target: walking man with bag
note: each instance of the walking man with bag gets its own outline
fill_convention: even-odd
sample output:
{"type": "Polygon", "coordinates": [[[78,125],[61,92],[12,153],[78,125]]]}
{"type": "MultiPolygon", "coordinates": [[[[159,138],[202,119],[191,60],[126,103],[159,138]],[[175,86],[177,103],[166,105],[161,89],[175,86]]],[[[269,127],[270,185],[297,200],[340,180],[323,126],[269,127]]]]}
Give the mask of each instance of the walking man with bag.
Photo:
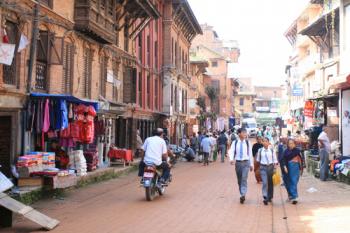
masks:
{"type": "Polygon", "coordinates": [[[235,165],[235,167],[238,183],[240,194],[240,203],[243,204],[245,200],[245,197],[247,192],[247,188],[248,182],[247,184],[248,175],[249,171],[253,171],[254,166],[254,162],[252,154],[252,148],[249,141],[247,139],[247,133],[246,129],[242,128],[238,130],[238,134],[239,138],[232,143],[229,158],[230,156],[231,165],[235,165]]]}
{"type": "Polygon", "coordinates": [[[270,146],[269,139],[264,137],[263,142],[263,148],[260,148],[257,154],[256,160],[260,165],[260,173],[262,180],[263,186],[262,184],[263,203],[267,206],[268,202],[272,202],[273,194],[273,180],[272,178],[274,173],[275,167],[278,163],[276,155],[273,150],[270,146]]]}

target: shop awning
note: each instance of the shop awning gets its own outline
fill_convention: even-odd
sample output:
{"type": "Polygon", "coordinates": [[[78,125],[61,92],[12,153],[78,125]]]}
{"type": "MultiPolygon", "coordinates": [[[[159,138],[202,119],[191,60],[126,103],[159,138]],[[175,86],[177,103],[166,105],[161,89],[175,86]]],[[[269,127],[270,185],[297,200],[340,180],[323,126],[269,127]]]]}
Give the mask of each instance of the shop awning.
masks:
{"type": "Polygon", "coordinates": [[[323,100],[328,99],[337,98],[340,96],[337,94],[329,94],[331,95],[327,95],[313,98],[309,98],[308,100],[323,100]]]}
{"type": "Polygon", "coordinates": [[[37,93],[31,93],[30,96],[32,98],[43,98],[58,99],[56,100],[61,99],[66,100],[66,101],[71,103],[78,104],[90,105],[94,107],[97,112],[99,108],[98,102],[92,101],[88,101],[80,99],[71,95],[59,94],[55,94],[37,93]]]}
{"type": "Polygon", "coordinates": [[[345,89],[350,88],[350,74],[345,74],[347,75],[341,75],[335,78],[330,80],[329,83],[330,89],[345,89]]]}

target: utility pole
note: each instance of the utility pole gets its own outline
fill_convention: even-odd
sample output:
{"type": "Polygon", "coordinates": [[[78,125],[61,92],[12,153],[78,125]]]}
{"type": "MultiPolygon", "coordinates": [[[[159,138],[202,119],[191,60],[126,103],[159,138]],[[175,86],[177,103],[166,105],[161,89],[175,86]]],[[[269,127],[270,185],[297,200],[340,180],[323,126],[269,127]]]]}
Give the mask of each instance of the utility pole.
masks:
{"type": "Polygon", "coordinates": [[[35,57],[36,53],[37,42],[38,38],[39,30],[39,5],[41,5],[37,2],[36,1],[34,8],[34,16],[33,23],[32,34],[30,50],[30,55],[28,67],[28,72],[27,89],[27,93],[30,93],[32,89],[32,77],[34,62],[35,57]]]}

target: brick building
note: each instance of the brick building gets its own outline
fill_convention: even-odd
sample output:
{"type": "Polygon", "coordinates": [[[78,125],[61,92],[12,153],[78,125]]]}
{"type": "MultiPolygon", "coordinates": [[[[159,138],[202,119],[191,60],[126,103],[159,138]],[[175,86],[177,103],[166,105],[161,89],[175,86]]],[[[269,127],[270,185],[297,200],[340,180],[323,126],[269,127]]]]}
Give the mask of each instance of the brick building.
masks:
{"type": "Polygon", "coordinates": [[[156,119],[154,115],[162,111],[160,97],[162,93],[161,76],[158,71],[161,66],[162,32],[162,22],[159,18],[162,7],[162,1],[107,1],[103,0],[87,1],[73,1],[41,0],[38,5],[32,0],[7,0],[1,2],[0,8],[1,29],[6,30],[10,44],[16,44],[15,56],[11,65],[0,65],[0,144],[3,148],[0,155],[0,162],[3,166],[2,171],[8,174],[10,165],[14,160],[15,156],[34,149],[35,135],[25,130],[25,112],[29,94],[35,92],[49,95],[62,94],[78,98],[82,100],[98,103],[99,107],[98,118],[107,120],[108,129],[101,150],[108,149],[110,144],[115,143],[122,147],[131,148],[134,135],[137,127],[141,127],[144,136],[149,135],[156,119]],[[21,35],[26,37],[30,43],[22,51],[17,52],[21,35]],[[139,41],[143,41],[142,58],[136,50],[139,41]],[[146,119],[152,119],[154,123],[130,120],[131,119],[142,119],[144,114],[146,119]],[[149,96],[151,90],[156,94],[158,86],[158,97],[149,96]],[[36,10],[38,14],[38,25],[34,20],[36,10]],[[134,90],[138,90],[138,99],[134,90]],[[35,50],[31,49],[36,46],[35,50]]]}
{"type": "Polygon", "coordinates": [[[219,38],[213,27],[206,24],[200,26],[202,27],[203,35],[197,36],[193,41],[191,49],[192,53],[198,56],[204,57],[210,63],[205,74],[207,77],[207,86],[211,86],[217,89],[218,98],[214,102],[211,111],[215,113],[217,120],[213,127],[215,129],[221,129],[228,128],[228,119],[233,114],[234,108],[233,98],[234,92],[234,79],[229,77],[228,76],[228,70],[229,64],[238,62],[240,52],[237,41],[232,40],[228,41],[224,41],[219,38]]]}
{"type": "Polygon", "coordinates": [[[169,130],[168,135],[172,143],[179,143],[180,138],[184,135],[187,130],[188,110],[188,98],[190,79],[190,68],[189,51],[193,38],[198,34],[202,33],[201,29],[187,1],[173,0],[165,0],[163,15],[163,47],[164,45],[163,62],[163,113],[168,116],[168,122],[169,130]]]}
{"type": "Polygon", "coordinates": [[[208,76],[205,75],[206,69],[209,65],[208,61],[201,57],[196,56],[192,52],[190,55],[190,62],[191,82],[189,88],[189,94],[188,98],[189,106],[189,115],[188,130],[187,132],[190,136],[193,132],[197,132],[201,130],[204,124],[204,120],[200,118],[203,111],[198,104],[198,99],[200,98],[204,100],[205,106],[209,106],[210,104],[209,100],[210,99],[206,98],[205,87],[206,81],[207,83],[208,76]]]}
{"type": "Polygon", "coordinates": [[[248,77],[244,78],[240,78],[238,79],[239,87],[235,95],[234,96],[234,106],[235,114],[236,118],[242,117],[242,114],[247,113],[253,113],[255,110],[255,101],[256,93],[254,90],[253,84],[252,82],[252,78],[248,77]]]}

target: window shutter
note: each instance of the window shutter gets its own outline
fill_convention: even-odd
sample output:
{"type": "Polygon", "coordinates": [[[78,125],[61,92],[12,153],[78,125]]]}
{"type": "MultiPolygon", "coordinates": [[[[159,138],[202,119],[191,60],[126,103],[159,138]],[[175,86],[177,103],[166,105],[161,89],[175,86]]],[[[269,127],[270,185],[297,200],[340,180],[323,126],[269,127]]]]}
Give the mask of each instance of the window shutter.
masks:
{"type": "Polygon", "coordinates": [[[49,39],[50,55],[50,64],[57,65],[62,65],[63,59],[62,61],[63,54],[63,50],[64,42],[62,37],[56,37],[52,34],[50,33],[49,39]]]}
{"type": "Polygon", "coordinates": [[[72,92],[74,69],[74,51],[75,49],[73,44],[69,43],[65,43],[63,48],[64,48],[62,59],[63,65],[63,73],[62,86],[62,90],[64,93],[68,93],[71,94],[72,92]]]}

